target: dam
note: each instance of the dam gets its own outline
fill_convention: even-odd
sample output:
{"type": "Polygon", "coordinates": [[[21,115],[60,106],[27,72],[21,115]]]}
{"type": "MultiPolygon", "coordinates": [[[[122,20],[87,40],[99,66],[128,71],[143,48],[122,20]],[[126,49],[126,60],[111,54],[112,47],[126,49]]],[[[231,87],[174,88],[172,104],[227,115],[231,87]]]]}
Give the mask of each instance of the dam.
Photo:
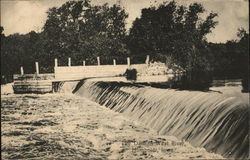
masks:
{"type": "Polygon", "coordinates": [[[125,115],[131,119],[140,121],[147,126],[154,129],[161,135],[173,135],[189,142],[194,146],[204,147],[207,150],[221,155],[228,158],[247,158],[249,153],[249,107],[248,94],[243,94],[237,97],[235,92],[226,92],[222,93],[214,92],[186,91],[181,91],[170,89],[162,89],[122,82],[112,81],[85,80],[84,82],[69,82],[62,85],[62,92],[72,91],[76,95],[87,98],[104,106],[114,111],[125,115]]]}
{"type": "MultiPolygon", "coordinates": [[[[4,154],[7,159],[30,158],[35,157],[35,155],[26,153],[25,150],[31,150],[32,146],[39,150],[43,150],[41,157],[48,153],[52,154],[51,158],[60,157],[66,154],[66,157],[70,155],[79,157],[116,159],[123,158],[127,159],[131,158],[140,157],[144,159],[159,158],[165,158],[169,159],[174,158],[198,158],[215,159],[230,158],[245,159],[249,157],[249,106],[248,93],[240,93],[241,87],[238,86],[215,87],[208,91],[197,91],[157,88],[150,86],[150,80],[155,83],[166,82],[171,76],[170,72],[166,77],[167,69],[159,69],[163,64],[158,65],[157,71],[162,71],[154,75],[148,75],[153,68],[145,64],[133,65],[140,72],[137,81],[128,81],[124,76],[113,76],[116,75],[121,75],[129,65],[66,66],[59,67],[55,64],[55,74],[44,74],[15,76],[17,81],[13,83],[21,91],[33,90],[32,86],[48,94],[40,95],[23,93],[4,97],[3,105],[4,111],[3,119],[6,123],[3,125],[6,130],[3,134],[4,138],[4,154]],[[137,147],[147,147],[140,151],[142,155],[140,156],[135,155],[136,151],[132,154],[131,143],[124,142],[124,139],[117,144],[117,137],[111,142],[107,140],[108,133],[112,135],[106,128],[116,129],[123,128],[121,132],[129,135],[130,129],[128,131],[121,126],[139,128],[139,131],[146,134],[143,140],[131,135],[134,138],[127,140],[135,143],[148,145],[134,145],[137,147]],[[68,133],[76,139],[82,138],[73,136],[73,132],[82,137],[89,137],[83,141],[89,145],[81,146],[83,142],[70,139],[68,143],[79,146],[69,150],[66,138],[68,133]],[[14,136],[18,147],[16,156],[8,153],[14,149],[7,144],[10,142],[9,138],[14,136]],[[62,139],[58,141],[53,137],[53,144],[48,134],[58,133],[58,129],[62,131],[62,139]],[[61,154],[56,156],[50,146],[57,146],[57,150],[61,154]],[[116,124],[111,118],[106,118],[113,115],[120,117],[116,124]],[[89,114],[96,116],[98,121],[92,121],[93,117],[81,119],[89,114]],[[156,144],[162,149],[149,148],[148,143],[156,144]],[[172,144],[179,147],[184,147],[182,151],[175,149],[172,144]],[[79,126],[83,126],[82,132],[87,132],[86,134],[80,133],[79,126]],[[35,131],[31,134],[22,130],[25,128],[30,131],[35,131]],[[125,117],[126,124],[120,123],[124,119],[119,116],[125,117]],[[21,108],[15,107],[17,103],[25,108],[21,108]],[[149,134],[153,134],[154,139],[148,138],[149,134]],[[97,72],[86,71],[92,68],[97,72]],[[112,145],[102,144],[103,142],[112,143],[112,145]],[[23,117],[31,117],[31,119],[23,119],[23,117]],[[116,148],[121,149],[114,154],[116,148]],[[110,72],[103,72],[103,70],[110,70],[110,72]],[[139,123],[139,125],[133,125],[134,122],[139,123]],[[37,105],[42,108],[33,108],[37,105]],[[96,107],[97,103],[102,109],[96,107]],[[68,116],[74,117],[72,119],[66,117],[68,116]],[[134,157],[128,157],[130,153],[134,157]],[[102,111],[105,116],[107,117],[102,117],[102,111]],[[118,70],[111,70],[115,67],[118,70]],[[17,130],[11,131],[14,127],[17,130]],[[102,128],[100,132],[96,130],[102,128]],[[191,151],[187,151],[189,146],[191,151]],[[189,154],[194,151],[194,155],[189,154]],[[40,109],[45,108],[44,112],[40,109]],[[160,153],[160,156],[154,156],[160,153]],[[162,138],[167,140],[162,141],[162,138]],[[103,120],[108,122],[101,122],[103,120]]],[[[136,135],[137,129],[130,131],[136,135]]]]}
{"type": "Polygon", "coordinates": [[[78,81],[60,82],[57,93],[37,94],[10,94],[2,97],[2,141],[3,145],[2,149],[3,155],[6,159],[24,159],[44,157],[51,158],[92,158],[117,159],[121,158],[128,159],[138,158],[149,159],[185,159],[189,158],[194,159],[216,159],[231,158],[244,159],[248,158],[249,148],[248,132],[249,110],[248,94],[240,93],[240,87],[233,86],[229,91],[222,88],[216,89],[216,87],[209,92],[193,91],[182,91],[171,89],[161,89],[143,85],[139,83],[128,82],[118,77],[111,78],[99,78],[85,79],[78,81]]]}

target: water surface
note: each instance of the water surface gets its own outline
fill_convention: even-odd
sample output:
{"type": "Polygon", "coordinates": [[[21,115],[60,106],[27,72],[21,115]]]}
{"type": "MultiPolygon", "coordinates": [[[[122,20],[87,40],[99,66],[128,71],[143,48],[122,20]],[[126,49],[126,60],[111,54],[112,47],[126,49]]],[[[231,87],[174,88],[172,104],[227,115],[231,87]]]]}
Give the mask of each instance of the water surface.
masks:
{"type": "Polygon", "coordinates": [[[223,158],[219,155],[208,153],[204,148],[193,148],[190,144],[180,140],[172,136],[161,136],[149,128],[145,127],[138,122],[134,121],[98,104],[81,97],[74,96],[69,94],[48,94],[42,95],[30,94],[16,95],[10,94],[1,98],[1,114],[2,158],[5,159],[141,159],[178,159],[197,158],[202,159],[207,158],[214,159],[223,158]]]}

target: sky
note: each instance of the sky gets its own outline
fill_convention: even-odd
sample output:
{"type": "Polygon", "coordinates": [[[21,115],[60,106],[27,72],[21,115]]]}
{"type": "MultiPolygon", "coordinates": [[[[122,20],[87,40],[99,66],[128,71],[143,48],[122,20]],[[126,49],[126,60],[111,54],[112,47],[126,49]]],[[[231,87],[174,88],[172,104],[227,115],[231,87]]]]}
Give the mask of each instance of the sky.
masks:
{"type": "MultiPolygon", "coordinates": [[[[1,0],[1,24],[4,28],[4,34],[8,35],[16,33],[25,34],[33,30],[37,32],[41,31],[47,17],[46,11],[52,7],[59,7],[68,0],[1,0]]],[[[202,3],[206,10],[205,14],[212,12],[218,13],[219,16],[215,19],[220,23],[216,27],[211,33],[207,35],[207,40],[211,42],[220,43],[226,42],[228,40],[236,39],[237,37],[236,33],[238,28],[242,27],[249,31],[249,10],[248,6],[249,0],[175,0],[178,4],[187,5],[191,3],[196,2],[202,3]]],[[[91,4],[101,4],[106,3],[113,4],[119,1],[129,15],[128,19],[126,21],[126,28],[129,29],[132,25],[132,23],[136,17],[140,17],[141,13],[141,9],[148,7],[151,5],[156,5],[161,3],[167,0],[91,0],[91,4]]]]}

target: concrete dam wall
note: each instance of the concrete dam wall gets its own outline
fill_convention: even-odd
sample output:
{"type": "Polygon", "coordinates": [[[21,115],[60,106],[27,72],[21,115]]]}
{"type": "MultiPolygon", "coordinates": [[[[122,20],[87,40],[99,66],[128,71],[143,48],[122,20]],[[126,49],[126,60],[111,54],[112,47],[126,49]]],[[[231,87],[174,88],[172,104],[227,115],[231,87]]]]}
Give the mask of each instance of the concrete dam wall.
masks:
{"type": "Polygon", "coordinates": [[[230,96],[226,96],[222,94],[214,92],[185,91],[181,91],[166,89],[159,89],[130,83],[118,82],[101,82],[88,80],[84,80],[79,82],[67,82],[61,85],[61,91],[67,92],[70,91],[79,96],[87,97],[91,100],[100,104],[114,111],[123,114],[131,119],[137,120],[143,123],[147,126],[156,130],[159,134],[166,135],[173,135],[189,142],[194,146],[203,147],[208,151],[220,154],[225,157],[232,158],[240,158],[244,159],[248,157],[249,151],[249,104],[242,101],[236,97],[230,96]]]}

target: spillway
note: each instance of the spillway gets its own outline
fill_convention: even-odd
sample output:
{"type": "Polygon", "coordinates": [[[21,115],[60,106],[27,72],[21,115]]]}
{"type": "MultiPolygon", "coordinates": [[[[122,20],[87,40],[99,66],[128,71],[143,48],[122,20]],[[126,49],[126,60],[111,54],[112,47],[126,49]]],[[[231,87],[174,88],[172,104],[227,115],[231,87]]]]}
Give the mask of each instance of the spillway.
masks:
{"type": "Polygon", "coordinates": [[[194,146],[203,147],[208,151],[220,154],[224,157],[233,158],[248,158],[249,150],[249,104],[234,96],[230,96],[215,92],[185,91],[181,91],[169,89],[159,89],[130,83],[118,82],[101,82],[88,80],[84,80],[77,83],[76,82],[64,83],[61,88],[65,91],[73,91],[75,95],[86,97],[93,101],[98,103],[116,112],[119,112],[132,119],[137,120],[152,128],[162,135],[173,135],[189,142],[194,146]]]}

